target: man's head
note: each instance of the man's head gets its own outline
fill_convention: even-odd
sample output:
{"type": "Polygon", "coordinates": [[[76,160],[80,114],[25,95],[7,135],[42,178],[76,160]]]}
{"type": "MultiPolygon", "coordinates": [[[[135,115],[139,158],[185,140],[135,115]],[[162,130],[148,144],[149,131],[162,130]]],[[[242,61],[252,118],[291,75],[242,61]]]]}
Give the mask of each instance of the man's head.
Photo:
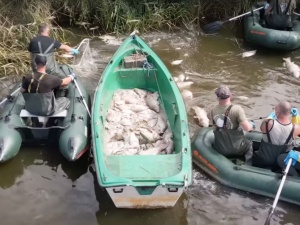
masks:
{"type": "Polygon", "coordinates": [[[275,113],[277,117],[289,117],[291,113],[291,107],[290,103],[289,103],[286,101],[282,101],[278,103],[275,107],[275,113]]]}
{"type": "Polygon", "coordinates": [[[40,35],[49,36],[50,34],[50,27],[49,25],[45,23],[41,23],[40,25],[39,23],[38,30],[38,34],[40,35]]]}
{"type": "Polygon", "coordinates": [[[37,56],[36,54],[35,63],[37,66],[37,68],[45,67],[47,62],[47,58],[46,56],[42,54],[38,54],[37,56]]]}
{"type": "Polygon", "coordinates": [[[231,93],[229,87],[224,85],[222,85],[216,89],[215,92],[216,95],[219,100],[223,100],[228,99],[231,97],[231,93]]]}

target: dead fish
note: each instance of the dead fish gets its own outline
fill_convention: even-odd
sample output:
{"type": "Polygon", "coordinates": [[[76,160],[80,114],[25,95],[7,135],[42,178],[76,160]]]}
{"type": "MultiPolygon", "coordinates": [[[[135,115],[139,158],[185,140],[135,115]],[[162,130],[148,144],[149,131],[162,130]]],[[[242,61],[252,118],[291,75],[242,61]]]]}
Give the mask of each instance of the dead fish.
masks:
{"type": "Polygon", "coordinates": [[[286,58],[283,58],[284,62],[285,60],[284,65],[287,69],[287,70],[289,73],[290,74],[297,78],[299,78],[300,74],[300,70],[298,65],[296,65],[293,61],[292,63],[290,57],[286,58]]]}
{"type": "Polygon", "coordinates": [[[190,54],[186,53],[182,56],[186,57],[189,56],[189,55],[190,54]]]}
{"type": "Polygon", "coordinates": [[[90,23],[86,22],[76,22],[77,25],[84,26],[90,25],[90,23]]]}
{"type": "Polygon", "coordinates": [[[191,108],[194,110],[194,111],[196,115],[193,117],[196,118],[199,125],[203,127],[208,127],[209,125],[209,120],[207,116],[207,112],[205,111],[206,110],[197,106],[195,106],[191,108]]]}
{"type": "Polygon", "coordinates": [[[135,104],[128,104],[127,106],[131,109],[129,110],[133,110],[131,111],[138,113],[136,112],[140,112],[145,110],[149,107],[143,105],[135,104]]]}
{"type": "Polygon", "coordinates": [[[147,93],[146,98],[146,103],[148,107],[158,113],[160,109],[159,104],[158,100],[157,102],[158,97],[158,93],[156,92],[152,93],[151,95],[151,93],[147,93]]]}
{"type": "Polygon", "coordinates": [[[179,78],[177,77],[173,77],[173,80],[176,82],[180,81],[179,80],[179,78]]]}
{"type": "Polygon", "coordinates": [[[171,64],[172,65],[180,65],[181,64],[183,60],[174,60],[176,61],[172,61],[171,64]]]}
{"type": "Polygon", "coordinates": [[[254,56],[252,55],[255,55],[257,50],[253,50],[251,51],[243,52],[242,54],[242,58],[254,56]]]}
{"type": "MultiPolygon", "coordinates": [[[[138,148],[140,146],[139,141],[134,132],[131,132],[128,137],[128,142],[130,146],[130,147],[134,148],[136,147],[138,148]]],[[[126,144],[126,140],[125,138],[125,142],[126,144]]]]}
{"type": "Polygon", "coordinates": [[[126,118],[122,118],[120,122],[120,124],[124,126],[128,126],[132,125],[132,124],[131,120],[125,117],[126,118]]]}
{"type": "Polygon", "coordinates": [[[155,129],[158,134],[165,133],[163,132],[167,129],[167,125],[168,126],[166,121],[160,116],[158,116],[157,121],[157,125],[156,123],[155,129]]]}
{"type": "Polygon", "coordinates": [[[142,98],[146,98],[145,97],[147,93],[147,91],[141,89],[135,88],[132,90],[142,98]]]}
{"type": "Polygon", "coordinates": [[[113,40],[117,38],[115,36],[107,35],[103,35],[98,37],[104,41],[109,40],[113,40]]]}
{"type": "Polygon", "coordinates": [[[178,47],[174,49],[178,50],[182,50],[181,49],[180,47],[178,47]]]}
{"type": "Polygon", "coordinates": [[[71,58],[76,57],[72,54],[62,54],[58,56],[61,56],[59,57],[67,58],[71,58]]]}
{"type": "Polygon", "coordinates": [[[249,98],[245,96],[234,96],[234,99],[244,100],[243,101],[249,100],[249,98]]]}
{"type": "Polygon", "coordinates": [[[180,90],[182,90],[190,88],[190,86],[194,83],[191,81],[186,81],[184,82],[177,82],[177,85],[180,90]]]}
{"type": "Polygon", "coordinates": [[[99,28],[100,27],[97,26],[89,28],[89,30],[95,30],[99,28]]]}
{"type": "Polygon", "coordinates": [[[185,75],[181,74],[178,76],[179,81],[184,82],[185,80],[185,75]]]}
{"type": "Polygon", "coordinates": [[[111,45],[118,46],[122,44],[122,41],[118,40],[107,40],[104,42],[108,45],[111,45]]]}
{"type": "Polygon", "coordinates": [[[139,32],[138,30],[134,30],[130,35],[131,36],[133,36],[140,33],[139,32]]]}
{"type": "Polygon", "coordinates": [[[119,114],[113,110],[109,110],[106,116],[106,120],[109,122],[119,123],[117,122],[119,122],[121,118],[119,114]]]}
{"type": "Polygon", "coordinates": [[[138,131],[140,131],[140,134],[146,141],[147,139],[147,143],[151,143],[155,142],[159,139],[159,135],[155,132],[144,128],[138,128],[138,131]]]}
{"type": "Polygon", "coordinates": [[[184,101],[189,101],[193,99],[193,93],[191,91],[187,90],[183,90],[181,93],[182,97],[184,101]]]}
{"type": "Polygon", "coordinates": [[[161,152],[161,148],[159,147],[155,147],[142,151],[139,152],[140,155],[157,155],[161,152]]]}

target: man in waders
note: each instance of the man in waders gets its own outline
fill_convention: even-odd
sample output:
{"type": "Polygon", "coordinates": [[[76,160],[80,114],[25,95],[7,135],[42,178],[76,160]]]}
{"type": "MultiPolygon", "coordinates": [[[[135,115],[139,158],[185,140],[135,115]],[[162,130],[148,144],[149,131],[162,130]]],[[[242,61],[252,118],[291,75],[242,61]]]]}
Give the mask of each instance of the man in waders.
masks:
{"type": "MultiPolygon", "coordinates": [[[[287,101],[283,101],[275,106],[275,112],[268,117],[267,119],[263,121],[260,128],[263,134],[261,143],[260,147],[258,151],[254,152],[253,161],[253,166],[264,167],[269,167],[273,170],[279,169],[277,159],[280,154],[286,153],[293,148],[292,143],[293,139],[300,134],[300,128],[299,124],[294,125],[291,121],[291,105],[287,101]]],[[[284,159],[286,154],[282,160],[282,164],[284,159]]]]}
{"type": "Polygon", "coordinates": [[[64,97],[60,97],[56,99],[54,95],[54,89],[61,86],[66,86],[75,79],[76,79],[76,75],[73,73],[69,75],[65,78],[61,79],[53,75],[48,75],[46,72],[47,57],[43,55],[39,54],[35,58],[35,62],[37,66],[37,71],[28,76],[23,77],[21,90],[20,90],[23,95],[25,102],[25,108],[29,113],[40,116],[47,116],[58,113],[68,108],[70,104],[69,99],[64,97]]]}
{"type": "Polygon", "coordinates": [[[214,128],[215,141],[213,145],[214,148],[223,155],[227,157],[235,157],[244,156],[245,160],[245,164],[250,165],[252,164],[252,142],[246,139],[243,130],[247,131],[251,131],[255,128],[255,124],[248,121],[246,117],[245,113],[242,107],[238,105],[231,105],[231,94],[230,89],[226,86],[221,85],[220,87],[216,89],[215,93],[218,99],[219,105],[215,106],[208,115],[212,121],[214,128]]]}
{"type": "Polygon", "coordinates": [[[32,71],[35,72],[37,71],[35,63],[35,58],[37,54],[42,54],[46,56],[47,60],[46,73],[51,75],[55,75],[61,78],[67,77],[62,73],[60,73],[55,57],[54,53],[56,49],[61,49],[71,53],[75,55],[79,54],[78,50],[70,47],[70,46],[62,44],[56,40],[55,40],[50,37],[49,38],[50,32],[50,28],[48,24],[43,23],[38,26],[38,36],[34,37],[30,42],[29,45],[28,50],[31,54],[32,63],[32,71]]]}
{"type": "Polygon", "coordinates": [[[294,0],[271,0],[269,7],[265,10],[265,19],[268,26],[269,27],[275,29],[292,31],[292,24],[291,17],[293,13],[296,8],[296,1],[294,0]]]}

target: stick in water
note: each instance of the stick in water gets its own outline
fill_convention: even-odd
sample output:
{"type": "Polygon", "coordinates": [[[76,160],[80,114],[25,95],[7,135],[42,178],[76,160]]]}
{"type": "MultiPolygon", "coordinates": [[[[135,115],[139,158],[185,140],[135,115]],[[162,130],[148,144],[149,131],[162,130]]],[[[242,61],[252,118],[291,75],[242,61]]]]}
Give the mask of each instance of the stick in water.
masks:
{"type": "Polygon", "coordinates": [[[273,214],[275,209],[280,196],[281,192],[283,188],[284,183],[286,179],[289,169],[292,163],[292,158],[290,158],[286,167],[285,172],[284,170],[284,175],[281,182],[276,195],[275,199],[273,203],[272,208],[270,208],[270,211],[267,219],[264,225],[268,225],[273,214]]]}

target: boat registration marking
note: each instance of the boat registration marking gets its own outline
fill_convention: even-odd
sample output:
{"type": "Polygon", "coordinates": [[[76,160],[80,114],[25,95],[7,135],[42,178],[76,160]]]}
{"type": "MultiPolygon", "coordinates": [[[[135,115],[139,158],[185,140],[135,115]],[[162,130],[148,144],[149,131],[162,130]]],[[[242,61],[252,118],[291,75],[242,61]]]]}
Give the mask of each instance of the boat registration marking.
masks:
{"type": "Polygon", "coordinates": [[[202,155],[201,156],[197,150],[194,150],[193,153],[195,156],[196,157],[201,160],[204,164],[205,165],[209,168],[212,172],[217,173],[219,172],[217,168],[208,162],[207,158],[206,160],[202,155]]]}

